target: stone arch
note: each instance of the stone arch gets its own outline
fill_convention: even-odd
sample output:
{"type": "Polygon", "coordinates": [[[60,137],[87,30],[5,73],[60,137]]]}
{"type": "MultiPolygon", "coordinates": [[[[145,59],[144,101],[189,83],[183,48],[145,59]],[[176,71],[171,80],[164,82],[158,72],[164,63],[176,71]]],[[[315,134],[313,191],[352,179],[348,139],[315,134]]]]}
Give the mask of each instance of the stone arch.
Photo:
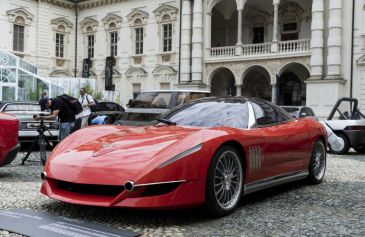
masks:
{"type": "Polygon", "coordinates": [[[160,65],[162,66],[158,66],[153,70],[152,74],[155,75],[176,75],[177,71],[172,67],[170,66],[160,65]]]}
{"type": "Polygon", "coordinates": [[[211,92],[213,96],[219,96],[217,97],[228,96],[235,96],[236,94],[236,81],[234,73],[229,68],[225,67],[218,67],[211,72],[208,79],[211,88],[211,92]]]}
{"type": "Polygon", "coordinates": [[[276,84],[278,96],[277,101],[278,105],[294,105],[298,106],[301,105],[305,105],[306,101],[306,86],[305,82],[310,76],[310,72],[309,68],[301,63],[295,62],[291,62],[284,65],[279,69],[276,84]]]}
{"type": "Polygon", "coordinates": [[[251,65],[244,70],[241,77],[242,84],[242,88],[241,90],[242,96],[249,97],[256,97],[271,101],[272,99],[271,77],[269,72],[264,66],[260,65],[251,65]]]}
{"type": "Polygon", "coordinates": [[[238,19],[237,4],[236,0],[227,0],[223,1],[212,1],[215,3],[212,7],[211,11],[211,21],[210,28],[211,42],[211,47],[217,47],[232,46],[237,44],[238,24],[238,19]]]}
{"type": "Polygon", "coordinates": [[[138,76],[147,76],[148,74],[148,72],[142,68],[136,67],[132,67],[128,69],[125,74],[126,74],[127,77],[138,76]]]}
{"type": "MultiPolygon", "coordinates": [[[[121,77],[122,74],[117,70],[115,69],[111,70],[113,71],[113,76],[120,77],[121,77]]],[[[100,75],[100,77],[105,77],[105,71],[104,69],[100,75]]]]}
{"type": "Polygon", "coordinates": [[[73,77],[72,73],[66,70],[56,70],[52,71],[49,75],[51,77],[60,77],[58,78],[67,77],[65,78],[69,77],[73,77]]]}

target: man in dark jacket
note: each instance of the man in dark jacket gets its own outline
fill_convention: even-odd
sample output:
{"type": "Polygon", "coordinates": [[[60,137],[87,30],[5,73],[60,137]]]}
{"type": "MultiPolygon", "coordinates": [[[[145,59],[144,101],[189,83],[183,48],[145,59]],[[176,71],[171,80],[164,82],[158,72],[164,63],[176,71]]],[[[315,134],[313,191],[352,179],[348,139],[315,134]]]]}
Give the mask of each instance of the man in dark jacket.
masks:
{"type": "Polygon", "coordinates": [[[44,120],[53,120],[57,118],[58,116],[60,123],[59,137],[59,141],[60,141],[70,134],[71,131],[75,124],[75,115],[73,111],[66,101],[65,101],[61,98],[57,97],[53,99],[51,99],[45,98],[40,101],[40,105],[47,109],[51,109],[51,114],[49,115],[37,115],[34,119],[38,121],[39,120],[43,119],[44,120]]]}

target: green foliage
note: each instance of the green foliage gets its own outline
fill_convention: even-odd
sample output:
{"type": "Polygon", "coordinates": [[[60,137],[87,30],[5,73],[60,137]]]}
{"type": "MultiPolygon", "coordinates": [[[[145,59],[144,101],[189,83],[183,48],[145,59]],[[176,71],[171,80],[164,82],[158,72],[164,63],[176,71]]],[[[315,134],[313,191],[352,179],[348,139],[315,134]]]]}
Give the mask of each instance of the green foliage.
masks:
{"type": "Polygon", "coordinates": [[[94,92],[96,93],[92,94],[92,97],[97,100],[101,100],[103,95],[102,92],[94,92]]]}
{"type": "Polygon", "coordinates": [[[85,81],[87,82],[83,84],[83,88],[85,88],[87,94],[92,95],[94,98],[93,92],[94,92],[89,82],[90,81],[85,81]]]}

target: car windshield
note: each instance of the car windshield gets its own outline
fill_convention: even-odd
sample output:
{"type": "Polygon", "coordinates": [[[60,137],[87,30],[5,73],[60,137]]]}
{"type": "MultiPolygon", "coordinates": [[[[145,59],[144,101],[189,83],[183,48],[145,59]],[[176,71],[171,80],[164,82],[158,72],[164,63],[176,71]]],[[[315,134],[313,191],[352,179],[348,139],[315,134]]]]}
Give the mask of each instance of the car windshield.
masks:
{"type": "Polygon", "coordinates": [[[130,108],[170,108],[171,106],[171,101],[172,93],[170,92],[141,92],[133,102],[130,106],[130,108]]]}
{"type": "Polygon", "coordinates": [[[248,128],[248,109],[247,102],[243,103],[236,101],[202,101],[184,105],[162,116],[161,118],[166,119],[178,125],[198,126],[209,127],[224,126],[228,127],[243,128],[248,128]]]}

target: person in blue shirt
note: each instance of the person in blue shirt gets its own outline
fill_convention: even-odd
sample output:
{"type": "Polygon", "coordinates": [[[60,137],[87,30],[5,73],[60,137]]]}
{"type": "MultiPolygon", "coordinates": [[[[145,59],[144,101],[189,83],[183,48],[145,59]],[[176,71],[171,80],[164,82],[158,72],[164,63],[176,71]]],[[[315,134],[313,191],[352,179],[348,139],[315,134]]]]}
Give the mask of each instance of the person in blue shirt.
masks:
{"type": "Polygon", "coordinates": [[[98,116],[93,119],[92,118],[91,124],[94,125],[110,124],[114,123],[113,122],[112,118],[110,116],[100,115],[98,116]]]}

